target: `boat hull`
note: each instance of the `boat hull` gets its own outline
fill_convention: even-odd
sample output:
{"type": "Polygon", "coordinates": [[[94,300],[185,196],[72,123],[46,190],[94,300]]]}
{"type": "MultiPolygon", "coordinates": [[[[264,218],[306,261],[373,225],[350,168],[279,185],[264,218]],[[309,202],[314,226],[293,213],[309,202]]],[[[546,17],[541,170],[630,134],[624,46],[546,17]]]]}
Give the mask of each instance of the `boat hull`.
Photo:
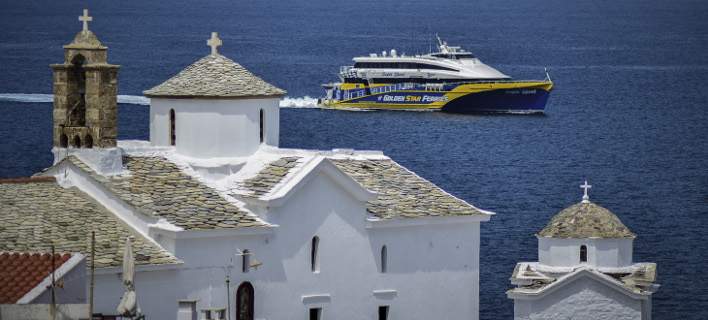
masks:
{"type": "Polygon", "coordinates": [[[509,81],[509,82],[475,83],[444,85],[432,90],[420,90],[420,87],[396,87],[390,91],[376,89],[391,87],[391,85],[380,85],[368,87],[359,86],[351,88],[345,86],[333,95],[334,99],[324,99],[323,107],[339,109],[414,110],[421,110],[440,111],[454,113],[543,113],[554,83],[548,81],[509,81]]]}

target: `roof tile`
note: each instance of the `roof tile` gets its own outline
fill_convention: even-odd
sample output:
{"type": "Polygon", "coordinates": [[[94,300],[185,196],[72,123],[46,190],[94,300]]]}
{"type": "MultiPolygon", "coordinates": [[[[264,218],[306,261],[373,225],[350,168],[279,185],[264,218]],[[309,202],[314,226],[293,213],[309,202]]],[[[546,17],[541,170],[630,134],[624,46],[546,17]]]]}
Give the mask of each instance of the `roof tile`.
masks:
{"type": "Polygon", "coordinates": [[[250,72],[239,64],[228,58],[217,53],[205,56],[163,83],[145,91],[144,94],[149,97],[190,98],[200,97],[211,98],[262,97],[282,97],[286,92],[266,82],[250,72]]]}

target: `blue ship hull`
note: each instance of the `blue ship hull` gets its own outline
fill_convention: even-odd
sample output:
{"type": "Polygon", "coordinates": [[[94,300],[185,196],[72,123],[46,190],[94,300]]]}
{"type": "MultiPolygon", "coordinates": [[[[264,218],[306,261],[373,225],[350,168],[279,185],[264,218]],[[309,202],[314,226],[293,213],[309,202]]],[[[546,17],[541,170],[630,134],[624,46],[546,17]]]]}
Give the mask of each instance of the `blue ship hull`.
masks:
{"type": "Polygon", "coordinates": [[[445,112],[470,114],[475,113],[543,113],[550,94],[550,92],[545,90],[537,90],[532,94],[521,94],[516,90],[508,90],[502,89],[500,90],[488,91],[465,95],[455,99],[447,103],[442,107],[441,111],[445,112]]]}

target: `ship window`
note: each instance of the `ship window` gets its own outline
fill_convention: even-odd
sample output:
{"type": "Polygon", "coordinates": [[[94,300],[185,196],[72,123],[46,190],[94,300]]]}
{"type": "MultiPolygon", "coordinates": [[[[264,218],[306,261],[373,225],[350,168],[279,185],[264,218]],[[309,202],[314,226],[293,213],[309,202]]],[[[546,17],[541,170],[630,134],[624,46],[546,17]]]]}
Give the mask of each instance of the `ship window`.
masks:
{"type": "Polygon", "coordinates": [[[587,248],[585,245],[581,245],[580,250],[580,262],[587,262],[587,248]]]}
{"type": "Polygon", "coordinates": [[[375,69],[379,68],[388,69],[431,69],[436,70],[459,71],[451,68],[434,65],[422,63],[406,63],[402,62],[400,63],[366,62],[358,62],[353,66],[356,68],[373,68],[375,69]]]}

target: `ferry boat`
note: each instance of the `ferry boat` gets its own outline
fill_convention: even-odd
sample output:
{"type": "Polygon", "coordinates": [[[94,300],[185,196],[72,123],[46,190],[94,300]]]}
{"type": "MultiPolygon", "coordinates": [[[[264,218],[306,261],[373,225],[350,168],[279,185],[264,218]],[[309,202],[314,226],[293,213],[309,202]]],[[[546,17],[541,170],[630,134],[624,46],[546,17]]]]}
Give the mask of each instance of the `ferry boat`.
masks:
{"type": "Polygon", "coordinates": [[[483,63],[471,53],[457,46],[450,46],[436,35],[440,51],[422,55],[409,56],[399,55],[395,50],[353,58],[354,66],[341,66],[339,76],[341,82],[323,84],[326,94],[320,101],[321,107],[339,109],[434,110],[457,113],[542,113],[554,84],[547,72],[544,80],[516,80],[483,63]]]}

